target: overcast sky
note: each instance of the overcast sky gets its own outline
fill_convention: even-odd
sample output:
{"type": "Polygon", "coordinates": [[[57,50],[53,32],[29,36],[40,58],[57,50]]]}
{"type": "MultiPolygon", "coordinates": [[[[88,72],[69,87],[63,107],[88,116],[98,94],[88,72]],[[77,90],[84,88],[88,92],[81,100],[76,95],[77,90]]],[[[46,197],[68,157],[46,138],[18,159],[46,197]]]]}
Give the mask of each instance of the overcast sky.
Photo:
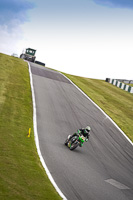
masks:
{"type": "Polygon", "coordinates": [[[29,47],[37,50],[36,59],[46,63],[46,66],[68,73],[91,78],[104,79],[108,77],[111,78],[118,78],[133,79],[133,0],[36,0],[0,0],[0,52],[11,55],[12,53],[16,53],[20,55],[23,49],[29,47]]]}

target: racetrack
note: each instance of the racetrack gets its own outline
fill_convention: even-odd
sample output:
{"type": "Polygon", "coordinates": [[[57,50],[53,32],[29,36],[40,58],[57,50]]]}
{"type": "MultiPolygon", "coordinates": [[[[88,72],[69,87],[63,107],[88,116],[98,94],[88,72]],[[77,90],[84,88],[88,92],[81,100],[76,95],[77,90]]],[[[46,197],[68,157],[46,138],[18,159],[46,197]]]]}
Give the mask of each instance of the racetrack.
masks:
{"type": "Polygon", "coordinates": [[[58,186],[68,200],[75,200],[80,199],[85,200],[89,199],[90,200],[129,200],[133,199],[133,147],[110,120],[90,101],[62,75],[56,72],[30,62],[33,81],[37,113],[37,126],[40,148],[42,155],[49,170],[58,186]],[[87,143],[84,144],[83,148],[78,147],[75,151],[71,151],[63,144],[69,134],[73,134],[78,129],[88,125],[92,127],[90,139],[87,143]]]}

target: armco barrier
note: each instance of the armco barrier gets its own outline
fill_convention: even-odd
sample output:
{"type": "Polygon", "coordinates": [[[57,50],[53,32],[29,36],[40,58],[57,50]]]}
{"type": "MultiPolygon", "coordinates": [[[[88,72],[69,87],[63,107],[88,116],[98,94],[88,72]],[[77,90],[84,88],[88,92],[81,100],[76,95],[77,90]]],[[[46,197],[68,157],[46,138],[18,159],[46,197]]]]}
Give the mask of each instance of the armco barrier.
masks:
{"type": "Polygon", "coordinates": [[[115,79],[113,79],[107,78],[106,81],[114,85],[119,88],[124,90],[130,93],[133,93],[133,87],[132,87],[121,82],[115,79]]]}

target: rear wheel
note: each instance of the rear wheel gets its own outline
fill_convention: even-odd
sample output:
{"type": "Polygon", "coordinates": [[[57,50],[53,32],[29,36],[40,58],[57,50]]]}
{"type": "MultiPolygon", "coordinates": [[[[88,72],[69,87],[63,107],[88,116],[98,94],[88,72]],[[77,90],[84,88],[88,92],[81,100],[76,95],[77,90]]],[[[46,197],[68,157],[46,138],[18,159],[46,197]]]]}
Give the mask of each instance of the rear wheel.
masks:
{"type": "Polygon", "coordinates": [[[67,138],[64,144],[67,146],[68,142],[68,140],[67,138]]]}
{"type": "Polygon", "coordinates": [[[25,54],[21,54],[20,57],[20,58],[25,59],[25,54]]]}
{"type": "Polygon", "coordinates": [[[66,139],[64,144],[67,146],[68,144],[69,138],[70,140],[71,135],[69,135],[67,139],[66,139]]]}

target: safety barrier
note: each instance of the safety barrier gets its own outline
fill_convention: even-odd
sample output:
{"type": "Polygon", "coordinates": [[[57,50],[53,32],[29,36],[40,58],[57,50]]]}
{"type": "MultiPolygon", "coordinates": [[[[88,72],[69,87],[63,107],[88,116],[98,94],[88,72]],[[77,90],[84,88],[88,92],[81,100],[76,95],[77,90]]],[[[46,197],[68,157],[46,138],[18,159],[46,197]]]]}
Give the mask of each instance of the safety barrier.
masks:
{"type": "Polygon", "coordinates": [[[133,87],[130,86],[119,81],[115,79],[113,79],[107,78],[106,81],[114,85],[119,88],[124,90],[130,93],[133,93],[133,87]]]}

